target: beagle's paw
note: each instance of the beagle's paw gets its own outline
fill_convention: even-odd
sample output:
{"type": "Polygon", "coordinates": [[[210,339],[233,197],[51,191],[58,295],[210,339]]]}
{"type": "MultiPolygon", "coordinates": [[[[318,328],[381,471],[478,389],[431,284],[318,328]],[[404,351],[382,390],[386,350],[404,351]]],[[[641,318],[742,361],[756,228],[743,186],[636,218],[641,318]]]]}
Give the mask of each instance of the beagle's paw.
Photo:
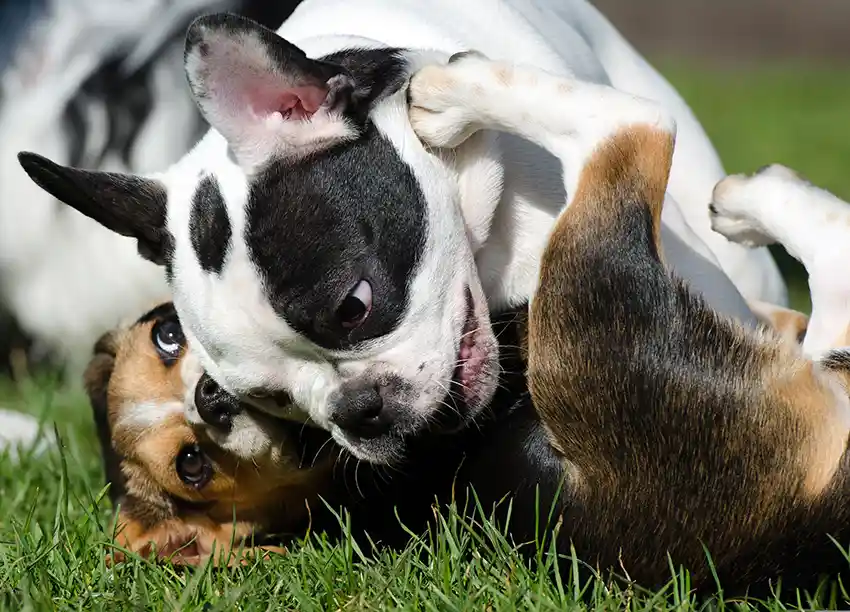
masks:
{"type": "Polygon", "coordinates": [[[482,104],[491,87],[488,81],[493,71],[499,64],[474,51],[454,54],[446,65],[430,65],[423,68],[412,76],[408,90],[409,114],[412,125],[419,138],[428,146],[443,148],[452,148],[458,146],[483,127],[482,104]]]}
{"type": "Polygon", "coordinates": [[[803,263],[811,275],[820,267],[818,262],[845,260],[850,253],[850,205],[826,190],[814,185],[789,168],[775,164],[761,169],[752,176],[732,175],[720,181],[715,187],[710,208],[712,228],[732,241],[748,246],[760,246],[779,243],[794,257],[803,263]]]}

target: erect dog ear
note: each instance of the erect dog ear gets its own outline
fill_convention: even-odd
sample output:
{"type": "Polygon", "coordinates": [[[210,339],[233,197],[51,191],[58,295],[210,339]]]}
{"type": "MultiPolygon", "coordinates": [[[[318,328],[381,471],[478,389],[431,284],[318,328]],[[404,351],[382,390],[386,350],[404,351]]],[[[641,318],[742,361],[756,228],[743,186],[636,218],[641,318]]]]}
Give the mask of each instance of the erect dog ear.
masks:
{"type": "Polygon", "coordinates": [[[155,180],[138,176],[115,173],[83,170],[60,165],[35,153],[21,152],[18,156],[19,163],[34,182],[51,195],[114,232],[137,240],[140,254],[147,259],[163,266],[170,255],[172,240],[166,228],[166,190],[163,184],[155,180]]]}
{"type": "Polygon", "coordinates": [[[96,343],[93,356],[84,372],[84,383],[91,405],[101,450],[106,480],[109,485],[109,497],[115,507],[126,495],[126,480],[121,468],[121,457],[112,446],[111,428],[108,419],[108,387],[115,362],[117,347],[116,331],[105,333],[96,343]]]}
{"type": "Polygon", "coordinates": [[[247,172],[251,172],[275,154],[300,156],[353,136],[356,128],[345,120],[344,110],[354,102],[355,84],[351,75],[340,65],[308,58],[302,50],[281,38],[274,32],[247,18],[223,13],[198,18],[190,26],[187,35],[184,58],[185,71],[195,99],[207,121],[226,138],[238,162],[247,172]]]}

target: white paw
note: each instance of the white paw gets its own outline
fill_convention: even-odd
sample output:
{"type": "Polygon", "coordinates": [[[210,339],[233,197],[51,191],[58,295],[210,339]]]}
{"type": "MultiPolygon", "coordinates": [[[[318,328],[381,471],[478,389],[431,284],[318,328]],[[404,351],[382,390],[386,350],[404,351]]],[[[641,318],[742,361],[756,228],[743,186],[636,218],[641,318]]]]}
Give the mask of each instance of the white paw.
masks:
{"type": "Polygon", "coordinates": [[[776,243],[776,238],[769,233],[762,223],[765,215],[770,213],[770,196],[776,187],[773,183],[790,179],[798,180],[794,172],[780,165],[767,166],[752,177],[741,174],[727,176],[715,185],[709,210],[712,229],[731,241],[752,248],[770,245],[776,243]]]}
{"type": "Polygon", "coordinates": [[[486,95],[485,82],[495,64],[477,52],[466,52],[452,56],[447,65],[430,65],[419,70],[411,79],[408,92],[410,121],[417,135],[426,145],[434,147],[456,147],[481,128],[481,119],[477,104],[486,95]]]}

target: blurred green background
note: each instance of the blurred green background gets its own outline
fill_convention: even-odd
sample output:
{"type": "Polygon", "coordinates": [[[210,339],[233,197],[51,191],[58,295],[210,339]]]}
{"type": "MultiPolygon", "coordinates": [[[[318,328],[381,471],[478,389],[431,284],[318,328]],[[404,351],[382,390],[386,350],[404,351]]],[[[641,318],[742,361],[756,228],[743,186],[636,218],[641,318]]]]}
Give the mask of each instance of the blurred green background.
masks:
{"type": "MultiPolygon", "coordinates": [[[[688,59],[669,60],[661,59],[654,62],[679,90],[691,106],[717,148],[728,173],[751,172],[766,164],[777,162],[792,167],[810,180],[844,198],[850,198],[850,176],[845,168],[850,156],[850,67],[830,66],[827,62],[810,60],[754,61],[736,65],[688,59]]],[[[807,312],[811,311],[805,273],[800,265],[781,249],[774,249],[775,254],[789,282],[793,308],[807,312]]]]}
{"type": "MultiPolygon", "coordinates": [[[[846,101],[850,92],[850,0],[590,0],[645,57],[649,58],[681,92],[705,127],[718,150],[728,173],[751,172],[766,164],[776,162],[788,165],[819,185],[846,199],[850,198],[850,177],[842,170],[850,155],[850,110],[846,101]]],[[[780,249],[774,252],[790,284],[792,307],[808,312],[810,304],[804,271],[780,249]]]]}

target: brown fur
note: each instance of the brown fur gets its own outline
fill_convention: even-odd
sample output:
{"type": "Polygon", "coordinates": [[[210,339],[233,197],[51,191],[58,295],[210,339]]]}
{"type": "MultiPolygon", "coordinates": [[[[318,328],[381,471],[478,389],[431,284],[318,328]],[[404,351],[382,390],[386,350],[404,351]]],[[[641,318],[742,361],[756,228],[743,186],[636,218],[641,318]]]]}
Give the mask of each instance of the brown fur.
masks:
{"type": "MultiPolygon", "coordinates": [[[[150,339],[151,322],[127,331],[115,339],[118,344],[115,361],[107,391],[110,421],[115,424],[129,406],[146,403],[182,402],[185,390],[180,375],[180,367],[167,367],[157,355],[150,339]]],[[[138,433],[135,429],[121,428],[113,431],[113,443],[117,451],[124,454],[131,453],[135,446],[138,433]]]]}
{"type": "Polygon", "coordinates": [[[834,374],[804,359],[798,346],[770,331],[750,332],[720,316],[666,271],[660,258],[660,216],[672,154],[672,137],[648,127],[631,127],[602,143],[584,169],[572,203],[559,219],[542,258],[540,283],[530,314],[528,380],[533,402],[571,476],[565,522],[569,536],[587,561],[622,568],[640,582],[658,584],[668,578],[667,555],[691,569],[694,585],[710,580],[703,545],[709,550],[724,585],[742,584],[786,571],[808,571],[788,550],[835,560],[826,533],[840,536],[850,512],[832,510],[836,494],[844,495],[848,425],[843,413],[847,399],[834,374]]]}
{"type": "Polygon", "coordinates": [[[782,338],[795,344],[802,344],[808,325],[808,317],[797,311],[758,301],[749,301],[748,305],[761,323],[775,330],[782,338]]]}
{"type": "MultiPolygon", "coordinates": [[[[178,364],[168,366],[160,359],[151,342],[152,319],[108,333],[99,340],[84,379],[93,408],[104,455],[107,478],[112,484],[112,501],[121,506],[115,527],[117,546],[144,557],[155,551],[159,558],[171,557],[174,562],[191,564],[206,561],[216,548],[216,563],[225,562],[224,550],[231,550],[226,563],[238,561],[235,555],[254,534],[292,531],[308,519],[310,504],[315,504],[330,480],[330,463],[322,460],[315,467],[301,469],[296,456],[283,452],[278,460],[247,464],[219,448],[190,426],[181,412],[173,412],[149,427],[141,427],[122,417],[139,406],[165,402],[182,403],[185,391],[178,364]],[[175,459],[181,449],[189,444],[199,444],[215,468],[211,480],[199,490],[184,483],[176,474],[175,459]]],[[[118,562],[125,558],[120,549],[110,559],[118,562]]],[[[255,554],[260,549],[247,545],[244,554],[255,554]]],[[[281,550],[274,547],[263,547],[263,551],[281,550]]]]}
{"type": "MultiPolygon", "coordinates": [[[[846,537],[850,512],[845,407],[850,357],[817,365],[804,358],[796,342],[803,320],[779,309],[762,309],[767,328],[754,333],[717,314],[667,271],[660,257],[660,217],[674,145],[672,136],[648,126],[632,126],[604,142],[587,163],[570,206],[558,221],[542,258],[539,288],[527,322],[520,319],[520,352],[528,358],[528,382],[535,409],[548,435],[548,448],[559,457],[567,483],[562,509],[560,543],[563,552],[573,543],[582,559],[600,567],[621,568],[641,584],[662,584],[669,579],[668,558],[690,569],[694,587],[714,585],[704,552],[707,548],[724,588],[733,589],[778,576],[805,577],[841,566],[842,559],[827,536],[846,537]]],[[[122,464],[128,487],[119,521],[118,541],[134,552],[170,554],[194,540],[176,559],[192,563],[210,555],[213,542],[242,541],[278,516],[298,517],[301,507],[281,508],[280,503],[313,499],[321,488],[312,474],[297,479],[280,466],[243,466],[209,448],[217,467],[215,479],[201,492],[185,486],[173,473],[173,457],[185,443],[206,444],[176,414],[147,431],[113,435],[129,451],[122,464]]],[[[106,356],[94,360],[86,379],[93,398],[109,395],[109,419],[118,418],[131,401],[179,399],[183,389],[147,355],[149,330],[143,324],[104,343],[106,356]],[[110,361],[127,372],[112,378],[107,395],[102,388],[110,361]],[[140,385],[133,375],[137,368],[145,382],[140,385]]],[[[840,331],[837,343],[846,345],[846,330],[840,331]]]]}
{"type": "Polygon", "coordinates": [[[119,513],[116,530],[116,550],[108,556],[108,564],[125,561],[124,549],[144,557],[154,554],[157,558],[166,559],[177,565],[199,565],[212,557],[215,565],[232,565],[245,562],[258,554],[265,556],[270,552],[285,554],[285,548],[274,546],[244,546],[254,533],[255,525],[245,522],[221,524],[202,514],[165,520],[150,528],[119,513]]]}

